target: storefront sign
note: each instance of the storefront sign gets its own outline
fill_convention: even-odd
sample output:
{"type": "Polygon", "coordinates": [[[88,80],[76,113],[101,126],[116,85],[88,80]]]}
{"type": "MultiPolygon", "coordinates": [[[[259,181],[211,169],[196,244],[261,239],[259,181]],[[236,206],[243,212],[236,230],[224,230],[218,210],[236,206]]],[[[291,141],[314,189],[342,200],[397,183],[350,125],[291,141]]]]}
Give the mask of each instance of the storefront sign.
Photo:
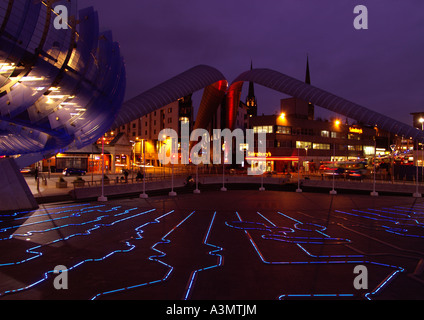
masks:
{"type": "Polygon", "coordinates": [[[272,156],[271,152],[262,153],[260,152],[248,152],[248,157],[270,157],[272,156]]]}
{"type": "Polygon", "coordinates": [[[361,128],[349,127],[349,132],[354,133],[362,134],[363,133],[363,129],[361,128]]]}

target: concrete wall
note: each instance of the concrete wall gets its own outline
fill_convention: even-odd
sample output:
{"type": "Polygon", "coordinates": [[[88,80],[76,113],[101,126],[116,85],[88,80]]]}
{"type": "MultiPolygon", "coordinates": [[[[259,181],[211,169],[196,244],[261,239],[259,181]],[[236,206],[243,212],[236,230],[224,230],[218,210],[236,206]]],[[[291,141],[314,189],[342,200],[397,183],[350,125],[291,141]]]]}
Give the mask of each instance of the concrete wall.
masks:
{"type": "Polygon", "coordinates": [[[28,186],[17,165],[13,159],[0,159],[0,215],[5,212],[13,211],[13,212],[37,209],[38,205],[28,186]]]}
{"type": "MultiPolygon", "coordinates": [[[[106,196],[131,194],[134,193],[143,193],[143,183],[138,183],[130,184],[104,185],[104,195],[106,196]]],[[[82,188],[76,188],[75,190],[71,191],[71,195],[76,199],[82,200],[83,199],[89,199],[99,197],[101,194],[101,187],[87,187],[82,188]]],[[[169,189],[171,188],[171,184],[170,180],[160,181],[150,182],[146,183],[146,191],[158,190],[169,189]]],[[[174,188],[180,187],[184,186],[185,178],[174,178],[174,188]]]]}
{"type": "MultiPolygon", "coordinates": [[[[403,184],[405,183],[382,183],[376,182],[375,188],[377,192],[385,192],[405,194],[409,193],[412,194],[416,192],[416,183],[403,184]]],[[[371,191],[373,190],[373,183],[368,181],[366,182],[360,182],[337,180],[336,178],[335,183],[335,189],[339,188],[340,189],[354,190],[371,191]]],[[[302,180],[302,186],[309,187],[318,187],[332,189],[332,179],[328,180],[302,180]]],[[[424,187],[420,185],[418,189],[419,194],[424,192],[424,187]]]]}
{"type": "MultiPolygon", "coordinates": [[[[129,184],[107,185],[104,186],[104,194],[106,197],[116,195],[122,195],[136,193],[143,193],[143,185],[140,181],[140,183],[129,184]]],[[[71,191],[71,196],[75,199],[79,200],[96,198],[101,195],[101,187],[85,187],[83,188],[77,188],[71,191]]],[[[244,177],[234,176],[225,176],[225,183],[238,183],[257,184],[259,189],[261,182],[261,177],[257,176],[244,177]]],[[[165,190],[171,188],[171,180],[162,180],[164,181],[146,182],[146,192],[157,190],[165,190]]],[[[203,177],[199,178],[199,183],[204,185],[213,184],[222,184],[222,176],[219,175],[203,177]]],[[[289,181],[285,178],[276,178],[264,177],[264,184],[272,184],[281,185],[289,181]]],[[[183,187],[185,184],[185,178],[178,178],[180,177],[174,179],[174,188],[183,187]]]]}

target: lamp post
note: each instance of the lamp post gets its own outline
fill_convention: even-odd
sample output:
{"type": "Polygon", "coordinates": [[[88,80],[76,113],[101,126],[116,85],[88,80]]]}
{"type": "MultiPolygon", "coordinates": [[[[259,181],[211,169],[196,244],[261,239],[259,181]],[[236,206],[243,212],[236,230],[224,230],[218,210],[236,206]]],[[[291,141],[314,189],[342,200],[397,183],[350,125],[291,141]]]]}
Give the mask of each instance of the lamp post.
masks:
{"type": "Polygon", "coordinates": [[[226,146],[224,142],[222,149],[223,151],[222,162],[223,166],[222,168],[223,172],[222,175],[222,181],[223,185],[221,189],[221,191],[225,192],[226,190],[227,192],[227,188],[225,186],[225,150],[226,146]]]}
{"type": "Polygon", "coordinates": [[[389,146],[391,147],[390,148],[392,152],[391,155],[391,165],[390,169],[391,175],[391,180],[393,184],[394,182],[394,158],[395,154],[396,146],[397,145],[393,144],[389,146]]]}
{"type": "Polygon", "coordinates": [[[296,149],[298,149],[298,167],[297,165],[298,173],[298,188],[296,190],[297,193],[302,193],[302,189],[300,187],[300,153],[299,149],[300,151],[300,146],[296,149]]]}
{"type": "MultiPolygon", "coordinates": [[[[265,169],[262,165],[262,168],[260,169],[262,173],[261,176],[261,188],[260,186],[259,191],[265,191],[264,184],[264,174],[266,171],[266,160],[265,163],[265,169]]],[[[263,165],[263,162],[262,163],[263,165]]]]}
{"type": "MultiPolygon", "coordinates": [[[[424,144],[422,141],[421,145],[422,143],[422,149],[421,156],[422,154],[421,163],[421,167],[422,179],[424,182],[424,171],[423,173],[424,165],[424,144]]],[[[421,124],[421,130],[424,131],[424,118],[421,117],[419,120],[419,121],[421,124]]]]}
{"type": "Polygon", "coordinates": [[[177,194],[174,190],[174,163],[175,155],[174,151],[175,151],[174,145],[174,141],[175,140],[171,139],[171,176],[171,191],[169,192],[169,196],[173,197],[177,196],[177,194]]]}
{"type": "Polygon", "coordinates": [[[417,198],[421,198],[422,196],[420,192],[419,194],[419,189],[418,168],[418,148],[419,144],[417,140],[416,142],[416,153],[414,154],[416,169],[416,190],[414,194],[413,192],[413,197],[417,198]]]}
{"type": "MultiPolygon", "coordinates": [[[[376,135],[374,138],[374,149],[373,166],[373,190],[370,195],[373,196],[377,196],[379,195],[377,191],[376,193],[376,135]]],[[[376,133],[377,135],[377,132],[376,133]]]]}
{"type": "MultiPolygon", "coordinates": [[[[334,141],[333,146],[333,166],[334,170],[332,180],[332,189],[329,193],[332,195],[336,195],[337,193],[337,191],[335,189],[335,175],[336,171],[335,166],[336,147],[336,143],[334,141]]],[[[338,127],[339,127],[340,123],[340,120],[336,120],[335,122],[335,126],[338,127]]]]}
{"type": "Polygon", "coordinates": [[[105,139],[106,138],[102,137],[102,186],[101,190],[102,192],[100,197],[98,197],[98,201],[101,202],[105,202],[108,200],[107,197],[104,196],[104,175],[105,163],[104,144],[105,139]]]}
{"type": "Polygon", "coordinates": [[[149,198],[145,191],[145,187],[146,171],[146,164],[145,147],[145,141],[146,140],[142,139],[143,157],[143,188],[143,192],[144,193],[140,194],[140,198],[145,199],[149,198]]]}
{"type": "Polygon", "coordinates": [[[308,146],[306,146],[305,149],[306,152],[305,159],[306,164],[305,169],[306,172],[306,168],[308,173],[307,175],[309,178],[309,171],[310,167],[309,169],[308,153],[308,146]]]}
{"type": "Polygon", "coordinates": [[[192,192],[195,194],[200,194],[200,190],[198,188],[198,170],[199,164],[197,164],[196,167],[196,189],[192,192]]]}

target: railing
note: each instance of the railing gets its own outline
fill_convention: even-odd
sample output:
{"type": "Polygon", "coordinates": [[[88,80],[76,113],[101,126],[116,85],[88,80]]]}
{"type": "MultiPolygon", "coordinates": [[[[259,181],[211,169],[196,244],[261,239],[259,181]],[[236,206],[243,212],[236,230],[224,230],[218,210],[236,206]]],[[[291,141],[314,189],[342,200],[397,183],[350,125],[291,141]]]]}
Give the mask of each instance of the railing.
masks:
{"type": "MultiPolygon", "coordinates": [[[[288,183],[293,182],[297,182],[298,177],[303,180],[307,179],[314,180],[321,180],[330,181],[334,177],[330,174],[324,175],[318,172],[313,173],[303,172],[299,174],[295,171],[290,173],[265,173],[263,177],[279,179],[283,178],[288,183]]],[[[143,183],[143,178],[137,178],[137,173],[133,172],[126,177],[122,174],[112,174],[106,175],[113,177],[104,180],[104,185],[119,185],[143,183]]],[[[170,166],[165,168],[149,168],[146,174],[145,183],[158,181],[171,180],[172,176],[172,170],[170,166]]],[[[378,173],[375,178],[376,183],[408,185],[416,185],[415,175],[412,180],[392,180],[390,175],[378,173]]],[[[188,166],[184,167],[176,167],[173,169],[174,179],[191,176],[195,179],[196,171],[196,166],[188,166]]],[[[222,166],[199,166],[198,171],[199,179],[202,177],[222,175],[222,166]]],[[[342,181],[356,183],[374,183],[373,173],[359,178],[354,178],[343,175],[335,176],[335,181],[342,181]]],[[[73,183],[75,188],[86,187],[100,187],[102,184],[102,179],[94,180],[89,180],[89,176],[84,176],[84,184],[73,183]]],[[[246,171],[233,170],[226,168],[225,177],[235,176],[240,177],[256,177],[247,175],[246,171]]],[[[258,179],[258,183],[261,183],[261,176],[256,176],[258,179]]],[[[419,184],[424,184],[420,179],[419,184]]]]}

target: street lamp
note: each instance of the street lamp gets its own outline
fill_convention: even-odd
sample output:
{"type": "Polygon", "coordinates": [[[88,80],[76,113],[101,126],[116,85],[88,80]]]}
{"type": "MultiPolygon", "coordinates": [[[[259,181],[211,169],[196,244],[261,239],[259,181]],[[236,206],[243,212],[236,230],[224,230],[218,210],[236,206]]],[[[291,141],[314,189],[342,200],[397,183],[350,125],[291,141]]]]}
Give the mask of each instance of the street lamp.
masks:
{"type": "Polygon", "coordinates": [[[414,155],[415,159],[416,171],[416,191],[417,192],[413,193],[413,197],[417,198],[421,198],[422,196],[420,192],[419,194],[419,189],[418,168],[418,149],[419,143],[417,139],[416,144],[416,153],[414,155]]]}
{"type": "Polygon", "coordinates": [[[196,189],[192,192],[195,194],[200,194],[201,192],[198,187],[198,170],[199,164],[196,164],[196,189]]]}
{"type": "Polygon", "coordinates": [[[224,143],[222,147],[223,154],[222,157],[222,171],[223,169],[222,176],[222,185],[223,185],[221,189],[220,190],[226,193],[227,189],[225,186],[225,154],[226,144],[224,143]]]}
{"type": "Polygon", "coordinates": [[[393,144],[389,146],[391,147],[390,148],[392,152],[391,155],[391,169],[390,167],[391,174],[391,179],[393,184],[394,182],[394,158],[395,154],[396,146],[397,145],[393,144]]]}
{"type": "Polygon", "coordinates": [[[145,139],[142,139],[143,157],[143,164],[144,162],[143,171],[143,192],[139,197],[143,199],[147,199],[148,198],[148,194],[147,196],[145,188],[146,170],[146,162],[145,147],[145,143],[146,143],[145,139]]]}
{"type": "Polygon", "coordinates": [[[261,174],[261,188],[260,186],[259,191],[265,191],[264,184],[264,175],[266,171],[266,157],[265,160],[265,167],[264,169],[263,164],[264,162],[260,162],[262,166],[262,168],[260,169],[262,173],[261,174]]]}
{"type": "MultiPolygon", "coordinates": [[[[421,163],[422,171],[421,169],[422,173],[422,178],[424,181],[424,171],[423,173],[424,165],[424,144],[422,141],[422,156],[421,163]]],[[[424,131],[424,119],[422,116],[419,120],[419,121],[421,124],[421,130],[424,131]]]]}
{"type": "Polygon", "coordinates": [[[308,173],[307,175],[309,178],[309,171],[310,167],[309,169],[308,153],[308,146],[306,146],[305,149],[306,153],[305,160],[306,164],[305,169],[306,172],[306,168],[308,173]]]}
{"type": "Polygon", "coordinates": [[[98,197],[98,201],[100,202],[104,202],[108,201],[107,197],[104,196],[104,176],[105,162],[104,145],[105,137],[102,137],[102,186],[101,190],[102,192],[100,197],[98,197]]]}
{"type": "Polygon", "coordinates": [[[174,150],[175,152],[174,146],[174,142],[175,141],[171,140],[171,191],[169,192],[169,196],[173,197],[177,196],[177,194],[174,190],[174,165],[175,155],[174,150]]]}
{"type": "Polygon", "coordinates": [[[298,173],[298,188],[296,190],[297,193],[302,193],[302,189],[300,187],[300,142],[299,145],[297,149],[298,149],[298,163],[297,167],[298,173]]]}
{"type": "MultiPolygon", "coordinates": [[[[337,191],[335,189],[335,175],[336,171],[335,166],[336,147],[336,143],[334,141],[333,146],[333,166],[334,172],[333,170],[332,185],[332,189],[329,193],[332,195],[336,195],[337,193],[337,191]]],[[[339,121],[341,120],[335,120],[334,124],[335,124],[336,127],[339,127],[341,122],[339,121]]]]}
{"type": "MultiPolygon", "coordinates": [[[[374,149],[373,166],[373,191],[369,194],[372,196],[377,196],[379,195],[377,191],[376,193],[376,135],[374,138],[374,149]]],[[[376,133],[377,136],[377,127],[375,127],[376,133]]]]}

